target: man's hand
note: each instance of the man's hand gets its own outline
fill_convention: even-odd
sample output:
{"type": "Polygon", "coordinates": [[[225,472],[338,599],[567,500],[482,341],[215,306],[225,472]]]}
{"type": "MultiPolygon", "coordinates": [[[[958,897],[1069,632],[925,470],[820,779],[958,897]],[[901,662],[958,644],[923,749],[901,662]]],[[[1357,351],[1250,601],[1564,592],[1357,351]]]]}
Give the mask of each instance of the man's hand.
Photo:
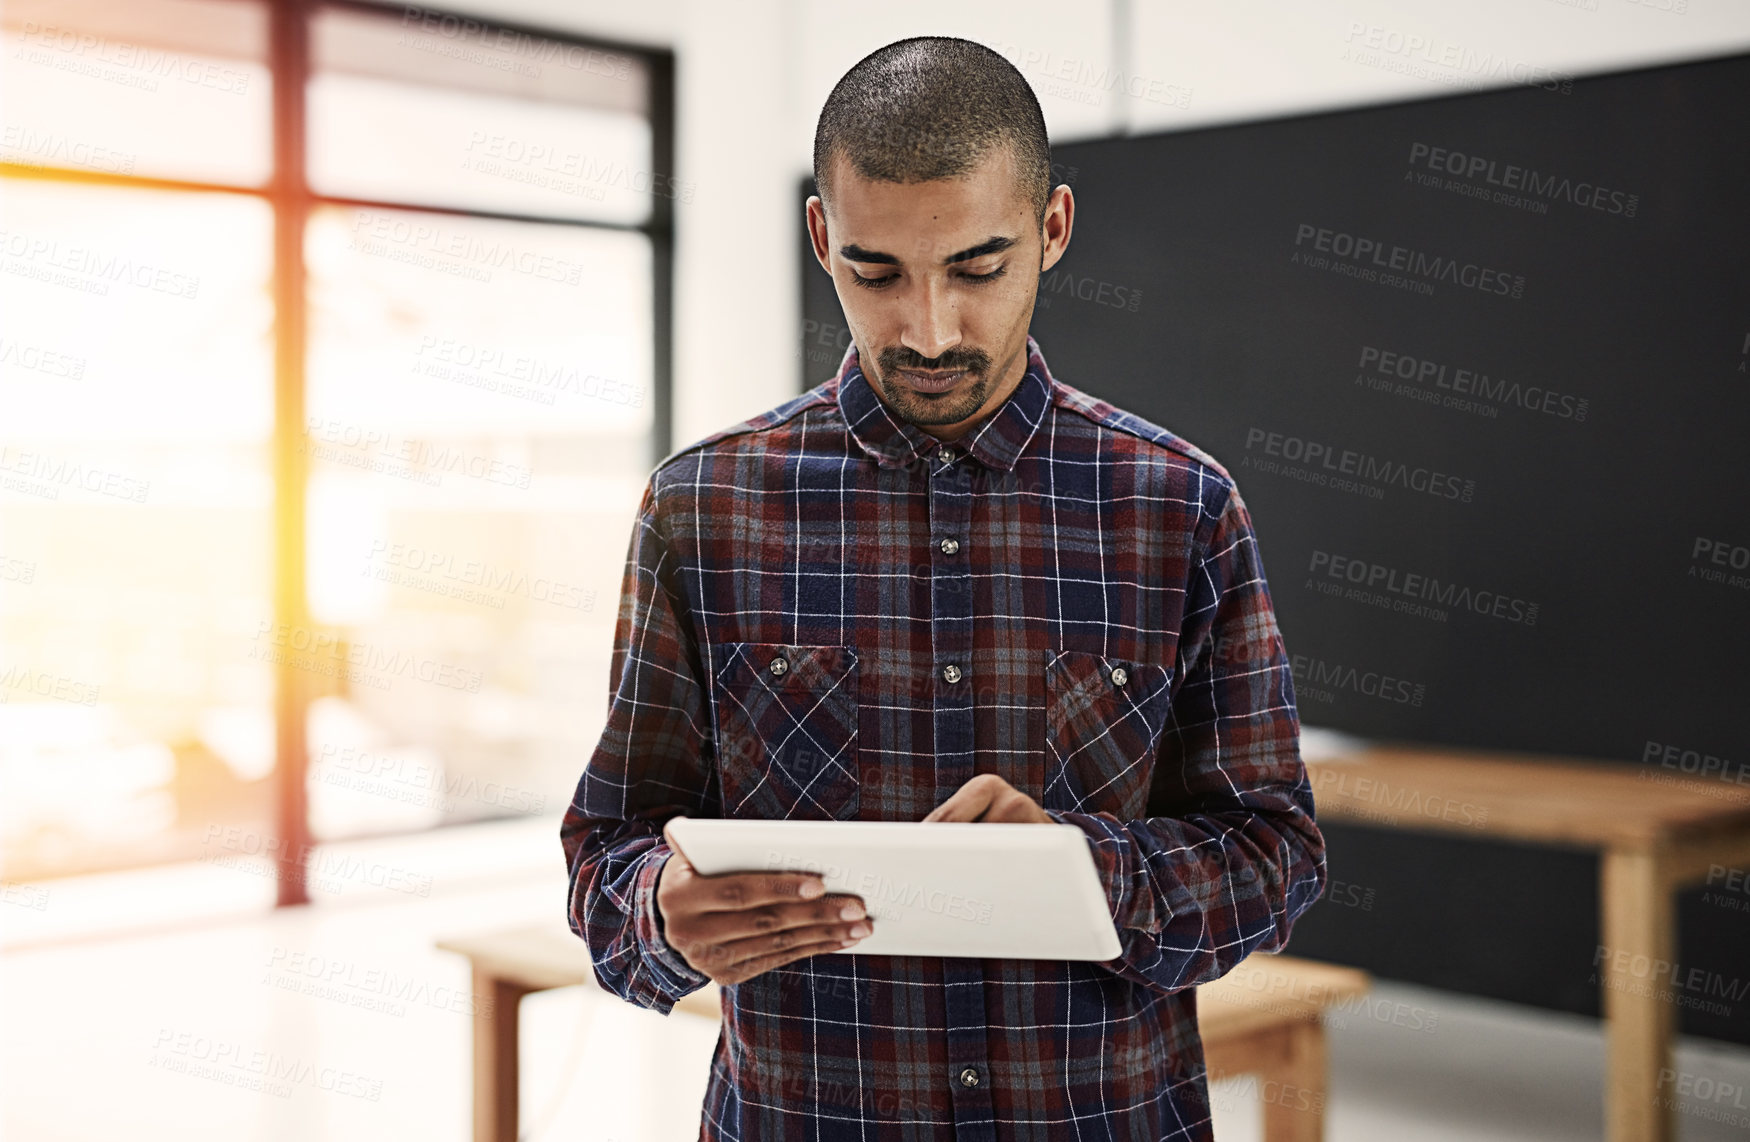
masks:
{"type": "Polygon", "coordinates": [[[755,872],[705,876],[696,872],[665,829],[664,835],[673,850],[659,873],[655,895],[667,942],[691,967],[723,986],[738,983],[800,958],[840,950],[869,935],[873,929],[859,898],[853,895],[826,895],[820,876],[805,873],[755,872]]]}
{"type": "Polygon", "coordinates": [[[1039,804],[995,774],[986,773],[973,777],[925,817],[924,822],[1054,823],[1039,804]]]}

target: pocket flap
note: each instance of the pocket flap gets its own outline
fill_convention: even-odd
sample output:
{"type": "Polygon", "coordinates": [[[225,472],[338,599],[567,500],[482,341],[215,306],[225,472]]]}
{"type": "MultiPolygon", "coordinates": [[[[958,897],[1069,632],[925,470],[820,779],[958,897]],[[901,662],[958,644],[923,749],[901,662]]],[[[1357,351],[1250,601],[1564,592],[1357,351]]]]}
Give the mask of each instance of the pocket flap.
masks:
{"type": "Polygon", "coordinates": [[[1157,739],[1165,726],[1171,698],[1172,670],[1157,664],[1112,658],[1089,652],[1065,651],[1052,654],[1047,664],[1045,807],[1064,811],[1109,812],[1123,820],[1144,816],[1157,739]]]}
{"type": "Polygon", "coordinates": [[[725,643],[713,686],[717,720],[717,753],[725,816],[767,819],[849,819],[857,814],[860,784],[857,766],[857,655],[851,647],[757,643],[725,643]]]}

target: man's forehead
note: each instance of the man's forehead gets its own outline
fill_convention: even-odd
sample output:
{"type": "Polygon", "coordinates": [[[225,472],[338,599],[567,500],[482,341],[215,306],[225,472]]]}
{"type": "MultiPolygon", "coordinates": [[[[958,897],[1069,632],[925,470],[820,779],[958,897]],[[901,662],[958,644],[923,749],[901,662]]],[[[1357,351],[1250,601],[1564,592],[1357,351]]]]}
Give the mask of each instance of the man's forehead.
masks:
{"type": "Polygon", "coordinates": [[[1024,241],[1032,208],[1020,194],[1006,160],[988,159],[966,175],[934,180],[901,183],[865,177],[842,154],[835,157],[830,199],[825,203],[833,247],[851,261],[950,262],[998,252],[1024,241]]]}

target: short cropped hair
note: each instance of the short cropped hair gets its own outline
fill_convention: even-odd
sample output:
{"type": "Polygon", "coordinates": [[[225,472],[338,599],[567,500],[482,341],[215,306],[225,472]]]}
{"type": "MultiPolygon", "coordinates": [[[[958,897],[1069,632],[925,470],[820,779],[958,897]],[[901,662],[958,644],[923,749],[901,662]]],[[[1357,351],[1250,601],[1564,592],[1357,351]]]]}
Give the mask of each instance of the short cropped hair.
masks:
{"type": "Polygon", "coordinates": [[[814,142],[812,169],[822,201],[830,200],[833,154],[842,153],[863,178],[901,183],[959,177],[970,173],[996,146],[1008,145],[1014,158],[1019,190],[1042,224],[1052,187],[1050,149],[1042,112],[1034,92],[1016,67],[999,53],[974,41],[950,37],[924,36],[896,41],[864,57],[840,78],[820,111],[814,142]]]}

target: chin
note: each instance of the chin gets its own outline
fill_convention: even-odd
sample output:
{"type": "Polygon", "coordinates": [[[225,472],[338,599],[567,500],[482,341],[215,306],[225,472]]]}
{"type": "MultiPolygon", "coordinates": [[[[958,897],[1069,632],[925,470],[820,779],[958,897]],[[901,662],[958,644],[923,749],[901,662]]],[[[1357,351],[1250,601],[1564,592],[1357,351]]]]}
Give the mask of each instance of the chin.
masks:
{"type": "Polygon", "coordinates": [[[975,416],[988,394],[981,378],[975,378],[970,389],[964,392],[952,392],[935,395],[921,394],[911,389],[901,381],[891,386],[882,384],[890,406],[905,419],[921,427],[936,427],[955,424],[975,416]]]}

